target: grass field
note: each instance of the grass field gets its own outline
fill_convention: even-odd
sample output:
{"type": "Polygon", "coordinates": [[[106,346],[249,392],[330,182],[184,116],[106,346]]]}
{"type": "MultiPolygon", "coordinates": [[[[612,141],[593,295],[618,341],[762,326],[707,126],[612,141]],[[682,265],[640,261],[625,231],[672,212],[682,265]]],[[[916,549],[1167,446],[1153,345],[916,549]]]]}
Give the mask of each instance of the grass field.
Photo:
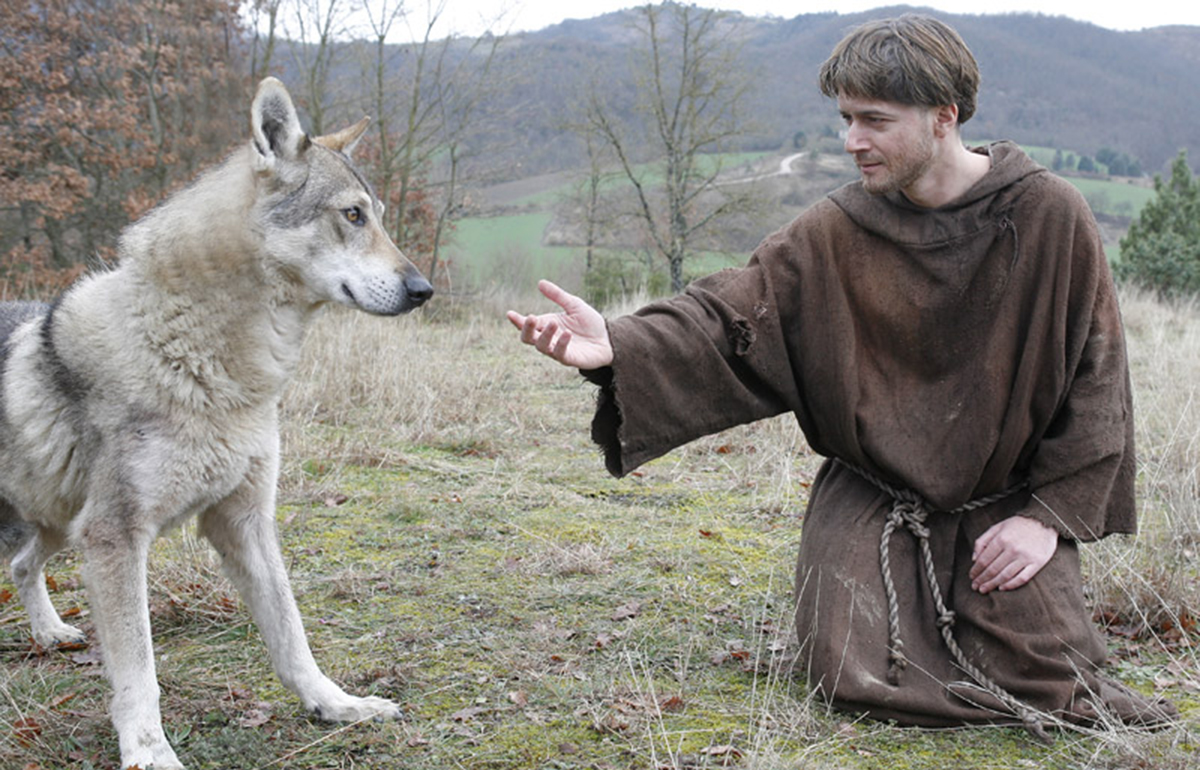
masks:
{"type": "MultiPolygon", "coordinates": [[[[189,768],[654,770],[734,767],[767,770],[974,770],[1019,768],[1182,769],[1200,765],[1200,685],[1196,543],[1200,540],[1197,468],[1200,463],[1200,309],[1125,296],[1139,419],[1142,534],[1087,549],[1088,593],[1110,620],[1113,672],[1133,687],[1174,697],[1186,715],[1178,726],[1151,734],[1125,729],[1063,733],[1050,748],[1011,728],[925,731],[869,722],[826,709],[789,670],[791,580],[806,492],[818,464],[791,420],[780,418],[737,429],[682,448],[622,481],[608,477],[586,434],[594,395],[582,379],[523,348],[501,317],[504,306],[533,309],[533,298],[487,298],[395,321],[333,312],[316,327],[285,405],[279,532],[315,654],[328,673],[352,691],[393,697],[407,709],[404,722],[330,725],[311,718],[273,676],[259,634],[207,548],[187,529],[159,542],[151,563],[151,608],[167,731],[189,768]]],[[[50,652],[32,648],[24,615],[4,578],[0,600],[0,768],[113,770],[118,752],[105,709],[109,693],[94,647],[50,652]]],[[[74,554],[50,563],[54,602],[92,630],[74,554]]]]}
{"type": "MultiPolygon", "coordinates": [[[[523,212],[459,220],[448,252],[458,279],[468,287],[476,288],[500,285],[529,285],[543,277],[566,283],[579,279],[584,249],[570,246],[548,246],[543,244],[543,236],[552,220],[554,208],[571,194],[573,184],[557,176],[548,187],[503,200],[506,205],[524,207],[523,212]]],[[[1123,180],[1068,176],[1067,180],[1077,187],[1096,213],[1117,217],[1132,217],[1154,196],[1152,187],[1123,180]]],[[[690,275],[701,275],[726,266],[744,264],[750,253],[708,253],[694,256],[688,268],[690,275]]],[[[722,156],[723,168],[750,174],[750,165],[767,157],[763,152],[722,156]]],[[[1055,152],[1053,148],[1025,147],[1026,151],[1044,165],[1049,165],[1055,152]]],[[[1108,248],[1111,260],[1119,260],[1119,249],[1114,241],[1108,248]]],[[[614,180],[609,185],[620,185],[622,180],[614,180]]]]}

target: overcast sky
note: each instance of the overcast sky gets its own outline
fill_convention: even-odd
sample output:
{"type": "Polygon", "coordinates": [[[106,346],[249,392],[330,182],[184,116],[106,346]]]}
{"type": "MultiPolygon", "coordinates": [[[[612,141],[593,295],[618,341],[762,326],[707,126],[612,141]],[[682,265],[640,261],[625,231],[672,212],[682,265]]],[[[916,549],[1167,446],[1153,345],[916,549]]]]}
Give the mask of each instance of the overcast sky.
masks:
{"type": "MultiPolygon", "coordinates": [[[[1200,25],[1200,3],[1195,0],[1142,0],[1138,2],[1117,2],[1110,0],[989,0],[985,2],[961,0],[933,0],[911,5],[964,14],[991,14],[1011,12],[1031,12],[1065,16],[1115,30],[1132,30],[1171,24],[1200,25]]],[[[505,11],[505,22],[500,25],[510,31],[537,30],[570,18],[590,18],[607,12],[640,5],[631,0],[447,0],[448,11],[454,15],[456,31],[463,34],[477,33],[480,19],[490,19],[505,11]]],[[[738,11],[753,16],[773,15],[788,18],[805,13],[832,11],[848,13],[888,6],[895,3],[864,0],[805,0],[800,3],[775,0],[697,0],[697,5],[738,11]]]]}

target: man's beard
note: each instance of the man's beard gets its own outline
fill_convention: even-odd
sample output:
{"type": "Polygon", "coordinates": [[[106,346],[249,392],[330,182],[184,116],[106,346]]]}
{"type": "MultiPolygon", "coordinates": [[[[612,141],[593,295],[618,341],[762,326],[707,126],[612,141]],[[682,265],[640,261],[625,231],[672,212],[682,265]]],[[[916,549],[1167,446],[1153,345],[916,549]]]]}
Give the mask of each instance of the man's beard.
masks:
{"type": "Polygon", "coordinates": [[[910,149],[886,159],[865,156],[868,161],[884,160],[885,173],[872,175],[862,174],[863,187],[869,194],[884,195],[909,188],[925,175],[933,164],[933,140],[931,136],[922,135],[921,141],[910,149]]]}

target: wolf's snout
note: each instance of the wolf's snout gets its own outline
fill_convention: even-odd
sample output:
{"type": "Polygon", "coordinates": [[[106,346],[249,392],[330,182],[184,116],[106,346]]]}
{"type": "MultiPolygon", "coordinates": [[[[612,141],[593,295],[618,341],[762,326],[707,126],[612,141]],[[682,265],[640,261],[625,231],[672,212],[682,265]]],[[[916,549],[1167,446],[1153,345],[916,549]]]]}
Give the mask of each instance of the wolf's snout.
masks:
{"type": "Polygon", "coordinates": [[[419,274],[406,276],[403,283],[406,296],[413,307],[419,306],[429,299],[435,291],[429,281],[419,274]]]}

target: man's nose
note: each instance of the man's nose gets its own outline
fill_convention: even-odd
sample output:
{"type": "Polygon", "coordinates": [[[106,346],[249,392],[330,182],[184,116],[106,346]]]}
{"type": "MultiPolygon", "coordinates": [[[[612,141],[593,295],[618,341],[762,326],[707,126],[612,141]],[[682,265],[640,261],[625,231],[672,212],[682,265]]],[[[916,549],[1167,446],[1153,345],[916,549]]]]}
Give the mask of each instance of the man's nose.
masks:
{"type": "Polygon", "coordinates": [[[855,154],[869,149],[869,146],[863,133],[853,121],[847,127],[844,149],[848,153],[855,154]]]}

